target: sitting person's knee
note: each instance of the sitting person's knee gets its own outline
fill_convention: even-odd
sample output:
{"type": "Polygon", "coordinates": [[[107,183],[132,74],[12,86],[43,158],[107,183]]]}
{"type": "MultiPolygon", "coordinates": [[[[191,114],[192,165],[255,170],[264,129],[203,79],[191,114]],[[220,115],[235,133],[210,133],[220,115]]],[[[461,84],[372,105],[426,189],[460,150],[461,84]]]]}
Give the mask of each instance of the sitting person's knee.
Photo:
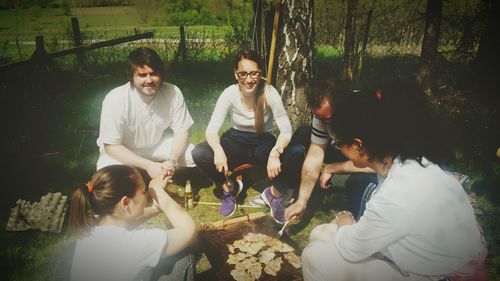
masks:
{"type": "Polygon", "coordinates": [[[335,243],[335,238],[337,230],[337,226],[338,225],[329,223],[327,224],[322,224],[315,227],[311,232],[309,239],[311,242],[316,241],[324,241],[330,243],[335,243]]]}
{"type": "Polygon", "coordinates": [[[294,158],[298,157],[305,158],[306,151],[304,146],[297,144],[292,144],[287,147],[290,157],[294,158]]]}
{"type": "Polygon", "coordinates": [[[195,145],[191,152],[191,155],[194,162],[197,163],[203,159],[205,156],[206,158],[206,151],[201,144],[195,145]]]}

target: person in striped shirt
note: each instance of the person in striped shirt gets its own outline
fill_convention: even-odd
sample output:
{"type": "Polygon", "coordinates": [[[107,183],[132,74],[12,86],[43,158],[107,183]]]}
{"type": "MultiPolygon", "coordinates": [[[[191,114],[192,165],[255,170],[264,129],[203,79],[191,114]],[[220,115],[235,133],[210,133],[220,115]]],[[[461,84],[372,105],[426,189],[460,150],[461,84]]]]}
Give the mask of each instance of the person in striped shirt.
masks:
{"type": "Polygon", "coordinates": [[[332,101],[338,87],[343,87],[342,83],[329,80],[323,80],[316,82],[308,98],[308,105],[312,112],[312,125],[299,127],[294,133],[292,139],[296,140],[307,148],[307,153],[302,168],[299,192],[297,200],[285,209],[285,220],[298,218],[305,211],[312,192],[318,180],[321,188],[326,189],[332,187],[331,179],[334,174],[351,174],[346,182],[349,192],[348,204],[350,210],[356,217],[361,215],[363,208],[360,204],[361,197],[369,196],[371,190],[375,188],[377,184],[377,178],[372,169],[368,168],[361,169],[354,166],[352,162],[343,156],[335,147],[335,143],[332,143],[332,134],[328,131],[328,126],[334,118],[335,106],[332,101]]]}

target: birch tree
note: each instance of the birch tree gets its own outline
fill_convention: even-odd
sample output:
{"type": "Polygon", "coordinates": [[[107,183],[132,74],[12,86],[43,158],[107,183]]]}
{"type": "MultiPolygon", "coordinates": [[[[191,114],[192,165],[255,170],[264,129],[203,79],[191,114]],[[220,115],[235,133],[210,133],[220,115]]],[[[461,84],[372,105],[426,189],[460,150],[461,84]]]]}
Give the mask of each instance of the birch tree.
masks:
{"type": "Polygon", "coordinates": [[[308,122],[309,118],[306,98],[309,93],[309,83],[312,79],[312,63],[314,40],[313,7],[313,0],[283,0],[281,3],[281,14],[282,26],[279,38],[278,61],[276,80],[276,87],[280,93],[291,122],[294,129],[303,124],[308,122]]]}

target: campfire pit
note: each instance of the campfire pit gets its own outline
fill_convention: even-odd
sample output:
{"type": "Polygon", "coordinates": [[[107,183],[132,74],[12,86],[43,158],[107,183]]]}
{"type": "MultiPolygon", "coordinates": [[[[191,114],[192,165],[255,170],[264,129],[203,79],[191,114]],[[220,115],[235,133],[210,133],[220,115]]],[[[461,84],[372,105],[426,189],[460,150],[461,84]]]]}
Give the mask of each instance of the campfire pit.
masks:
{"type": "MultiPolygon", "coordinates": [[[[207,257],[210,262],[218,280],[223,281],[234,280],[230,273],[236,266],[226,262],[230,253],[227,244],[231,244],[235,241],[243,238],[249,232],[265,234],[274,237],[280,229],[280,225],[275,222],[272,218],[262,213],[256,213],[246,216],[237,218],[226,221],[217,222],[203,226],[198,235],[199,239],[207,257]]],[[[272,281],[281,280],[303,280],[302,277],[301,269],[293,267],[285,258],[276,276],[269,275],[262,270],[262,274],[258,280],[268,280],[272,281]]],[[[300,252],[298,252],[296,244],[285,234],[279,239],[292,247],[296,255],[300,256],[300,252]]]]}

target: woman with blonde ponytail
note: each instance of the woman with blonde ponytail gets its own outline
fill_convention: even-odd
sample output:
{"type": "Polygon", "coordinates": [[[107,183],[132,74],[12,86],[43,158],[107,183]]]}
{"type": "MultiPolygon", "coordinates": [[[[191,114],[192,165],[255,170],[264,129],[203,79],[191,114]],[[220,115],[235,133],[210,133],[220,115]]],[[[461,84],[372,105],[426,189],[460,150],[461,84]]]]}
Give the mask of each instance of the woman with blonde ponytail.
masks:
{"type": "Polygon", "coordinates": [[[263,192],[269,195],[265,201],[271,208],[271,214],[278,223],[284,223],[283,197],[286,201],[291,198],[297,182],[299,182],[300,171],[304,156],[304,148],[298,145],[289,144],[292,134],[292,128],[279,93],[275,88],[264,81],[264,77],[262,60],[256,52],[249,50],[241,50],[236,57],[234,67],[234,76],[237,83],[230,86],[223,91],[217,102],[206,131],[206,141],[197,145],[192,152],[193,159],[199,169],[213,181],[218,188],[222,188],[223,192],[220,214],[227,217],[233,214],[237,207],[236,199],[242,188],[242,183],[238,180],[226,178],[229,171],[242,164],[249,163],[257,167],[265,168],[268,178],[272,180],[272,185],[263,192]],[[231,118],[230,129],[219,137],[218,133],[229,113],[231,118]],[[274,120],[281,134],[276,138],[272,133],[274,120]]]}
{"type": "Polygon", "coordinates": [[[72,196],[70,226],[71,230],[78,238],[73,259],[71,271],[71,280],[157,280],[161,277],[170,280],[193,280],[194,272],[192,256],[184,250],[191,242],[195,234],[196,228],[194,222],[187,212],[174,201],[164,190],[166,184],[170,181],[170,177],[153,178],[147,187],[140,173],[134,168],[123,165],[111,165],[98,170],[89,182],[78,187],[72,196]],[[167,230],[163,229],[140,229],[136,227],[140,221],[161,211],[166,215],[173,227],[167,230]],[[148,201],[148,194],[153,199],[154,208],[145,208],[148,201]]]}

